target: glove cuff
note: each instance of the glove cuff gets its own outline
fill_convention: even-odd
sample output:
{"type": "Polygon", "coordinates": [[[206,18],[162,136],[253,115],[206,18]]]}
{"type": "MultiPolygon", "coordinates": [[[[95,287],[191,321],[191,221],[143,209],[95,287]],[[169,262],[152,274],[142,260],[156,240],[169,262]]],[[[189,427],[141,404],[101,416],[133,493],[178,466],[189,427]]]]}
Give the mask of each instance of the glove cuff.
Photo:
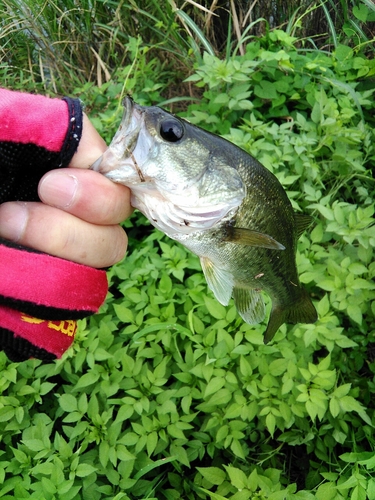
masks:
{"type": "Polygon", "coordinates": [[[73,342],[77,327],[77,322],[74,320],[63,320],[59,321],[45,320],[37,318],[4,306],[0,306],[0,331],[2,348],[10,359],[15,362],[22,361],[33,357],[45,361],[51,361],[56,358],[60,358],[73,342]]]}
{"type": "Polygon", "coordinates": [[[74,154],[77,150],[78,145],[82,135],[83,123],[83,113],[81,103],[78,99],[74,99],[69,97],[65,97],[61,100],[65,101],[68,107],[69,119],[69,127],[60,155],[60,163],[59,167],[64,167],[68,166],[74,154]]]}
{"type": "Polygon", "coordinates": [[[33,357],[47,361],[60,357],[73,342],[77,326],[75,320],[97,312],[105,299],[108,288],[107,278],[105,271],[92,268],[33,250],[1,239],[0,244],[0,333],[0,346],[11,360],[20,361],[33,357]]]}
{"type": "Polygon", "coordinates": [[[43,319],[78,319],[97,312],[100,306],[104,302],[108,287],[105,271],[96,269],[42,253],[1,240],[0,245],[1,278],[0,283],[0,303],[32,315],[36,315],[43,319]]]}

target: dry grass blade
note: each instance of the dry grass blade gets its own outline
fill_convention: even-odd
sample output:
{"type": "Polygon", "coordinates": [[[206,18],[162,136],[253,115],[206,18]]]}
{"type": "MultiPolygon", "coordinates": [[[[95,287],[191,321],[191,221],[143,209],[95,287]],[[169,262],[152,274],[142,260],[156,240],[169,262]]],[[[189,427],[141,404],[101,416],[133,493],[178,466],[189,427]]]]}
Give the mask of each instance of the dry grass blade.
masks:
{"type": "MultiPolygon", "coordinates": [[[[193,0],[186,0],[186,3],[188,3],[192,5],[205,12],[211,16],[213,15],[218,16],[217,13],[216,15],[212,9],[212,5],[210,9],[209,9],[199,4],[193,0]]],[[[214,2],[212,3],[217,3],[215,2],[214,2]]],[[[182,6],[181,9],[183,8],[182,6]]]]}
{"type": "Polygon", "coordinates": [[[218,2],[218,0],[213,0],[206,18],[205,25],[206,30],[208,29],[211,23],[212,17],[214,15],[218,15],[214,13],[214,11],[218,2]]]}
{"type": "Polygon", "coordinates": [[[239,50],[241,55],[245,55],[245,49],[241,39],[242,39],[241,31],[237,14],[235,6],[234,0],[231,0],[231,11],[233,20],[233,24],[236,35],[238,42],[239,50]]]}
{"type": "Polygon", "coordinates": [[[109,82],[111,79],[111,75],[103,61],[100,56],[93,47],[89,47],[94,54],[97,60],[97,75],[98,87],[102,87],[102,70],[104,73],[106,82],[109,82]]]}
{"type": "Polygon", "coordinates": [[[242,23],[242,27],[244,27],[246,25],[248,18],[251,24],[252,21],[252,12],[258,1],[259,0],[254,0],[250,6],[244,18],[242,23]]]}

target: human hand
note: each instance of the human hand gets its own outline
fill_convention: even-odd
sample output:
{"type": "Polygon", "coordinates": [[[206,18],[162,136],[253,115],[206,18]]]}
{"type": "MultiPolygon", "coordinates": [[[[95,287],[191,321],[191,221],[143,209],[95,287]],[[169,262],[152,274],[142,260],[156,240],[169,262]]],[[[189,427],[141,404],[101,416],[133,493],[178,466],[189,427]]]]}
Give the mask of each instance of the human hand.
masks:
{"type": "Polygon", "coordinates": [[[0,205],[0,236],[28,247],[82,264],[98,268],[107,267],[122,259],[127,248],[127,236],[118,224],[129,216],[132,211],[130,204],[130,191],[124,186],[115,184],[100,174],[87,169],[106,149],[105,143],[86,116],[84,114],[82,135],[78,148],[70,163],[69,168],[53,170],[44,175],[39,184],[39,196],[43,203],[37,202],[7,202],[0,205]]]}

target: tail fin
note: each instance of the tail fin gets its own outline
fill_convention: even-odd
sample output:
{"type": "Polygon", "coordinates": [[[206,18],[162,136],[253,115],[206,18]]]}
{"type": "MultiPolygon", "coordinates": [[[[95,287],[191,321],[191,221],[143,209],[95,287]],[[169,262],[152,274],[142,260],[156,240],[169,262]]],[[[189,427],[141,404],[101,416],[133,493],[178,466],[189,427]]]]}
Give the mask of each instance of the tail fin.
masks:
{"type": "Polygon", "coordinates": [[[285,323],[290,323],[294,324],[299,323],[314,323],[318,318],[317,312],[310,298],[305,289],[301,287],[300,290],[300,294],[297,300],[287,307],[277,304],[273,304],[267,328],[264,337],[264,343],[266,344],[271,341],[280,326],[285,323]]]}

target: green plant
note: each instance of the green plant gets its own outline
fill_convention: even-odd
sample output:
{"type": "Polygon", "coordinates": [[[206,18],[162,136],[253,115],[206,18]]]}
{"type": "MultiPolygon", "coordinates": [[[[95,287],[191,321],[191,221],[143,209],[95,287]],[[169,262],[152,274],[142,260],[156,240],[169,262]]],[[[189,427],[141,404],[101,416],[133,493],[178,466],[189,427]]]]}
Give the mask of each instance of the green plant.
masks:
{"type": "Polygon", "coordinates": [[[188,46],[180,33],[178,26],[174,21],[171,8],[167,2],[165,9],[161,9],[157,1],[145,2],[119,2],[96,0],[92,1],[86,0],[77,4],[73,1],[58,1],[52,2],[21,0],[1,0],[0,5],[0,25],[4,27],[0,34],[1,45],[0,58],[3,84],[21,88],[30,83],[35,90],[59,94],[69,92],[76,86],[83,87],[86,82],[90,82],[100,87],[111,80],[116,72],[126,65],[130,65],[134,62],[133,39],[140,37],[148,41],[141,50],[158,49],[159,57],[169,64],[168,59],[185,61],[188,57],[188,46]]]}
{"type": "MultiPolygon", "coordinates": [[[[245,35],[246,51],[240,55],[238,40],[226,42],[223,56],[198,53],[203,41],[182,36],[186,59],[180,64],[186,69],[194,56],[195,68],[187,83],[192,96],[199,96],[199,104],[191,104],[180,113],[205,128],[224,136],[245,149],[276,174],[286,190],[296,210],[313,214],[316,225],[299,240],[297,262],[301,278],[316,304],[320,320],[314,325],[282,326],[271,345],[263,345],[264,325],[247,326],[238,316],[233,304],[223,308],[209,292],[197,258],[155,230],[138,213],[124,223],[129,239],[128,257],[109,271],[110,291],[101,313],[81,323],[75,344],[62,360],[44,365],[34,359],[15,365],[0,354],[0,498],[55,500],[218,499],[245,500],[337,500],[375,498],[374,452],[375,334],[375,236],[374,213],[375,184],[372,174],[375,161],[373,103],[375,65],[361,50],[341,44],[346,40],[336,25],[337,45],[332,53],[306,48],[306,40],[297,39],[298,29],[267,31],[256,39],[250,29],[245,35]]],[[[68,92],[85,99],[91,119],[108,142],[119,123],[123,93],[131,93],[137,102],[147,105],[181,97],[170,84],[174,74],[165,56],[158,57],[157,46],[134,33],[124,40],[118,35],[127,58],[121,67],[112,68],[111,79],[98,85],[72,78],[68,92]]],[[[139,15],[142,33],[177,32],[169,12],[159,12],[156,3],[150,1],[151,11],[128,1],[125,12],[139,15]]],[[[23,69],[17,73],[9,64],[2,70],[10,83],[30,90],[41,89],[34,69],[30,72],[25,60],[17,62],[23,69]]],[[[186,13],[206,37],[202,22],[204,11],[186,7],[186,13]]],[[[29,39],[18,32],[15,39],[26,53],[29,39]]],[[[115,4],[108,2],[94,5],[110,10],[115,4]]]]}

